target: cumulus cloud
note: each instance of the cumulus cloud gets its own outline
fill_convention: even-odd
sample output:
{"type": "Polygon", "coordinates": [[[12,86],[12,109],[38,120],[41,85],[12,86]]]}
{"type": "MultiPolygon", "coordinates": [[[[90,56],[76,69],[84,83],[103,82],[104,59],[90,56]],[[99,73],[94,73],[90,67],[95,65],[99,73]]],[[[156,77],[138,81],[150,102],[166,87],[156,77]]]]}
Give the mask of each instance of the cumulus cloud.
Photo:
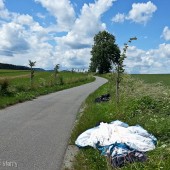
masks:
{"type": "Polygon", "coordinates": [[[115,14],[117,15],[113,17],[112,20],[114,22],[123,23],[125,19],[126,19],[125,14],[117,13],[119,14],[115,14]]]}
{"type": "Polygon", "coordinates": [[[167,41],[169,41],[170,39],[170,29],[166,26],[164,29],[161,37],[162,37],[167,41]]]}
{"type": "Polygon", "coordinates": [[[3,0],[0,0],[0,10],[4,9],[5,6],[3,0]]]}
{"type": "Polygon", "coordinates": [[[23,28],[19,24],[13,23],[6,23],[8,24],[4,24],[0,30],[1,40],[0,45],[2,49],[0,51],[9,56],[11,56],[14,54],[12,53],[24,52],[29,49],[29,44],[25,39],[23,32],[23,28]]]}
{"type": "MultiPolygon", "coordinates": [[[[93,3],[88,4],[84,4],[80,12],[80,15],[76,17],[75,12],[73,6],[69,0],[65,0],[57,2],[50,0],[34,0],[39,3],[44,7],[55,17],[57,22],[56,25],[53,25],[46,28],[41,25],[35,21],[33,17],[29,15],[8,12],[10,17],[11,18],[1,23],[0,32],[4,40],[0,42],[1,47],[0,52],[1,62],[9,62],[15,64],[17,64],[18,61],[26,65],[29,59],[37,62],[37,67],[48,68],[53,68],[53,65],[60,63],[63,68],[87,68],[91,57],[90,52],[93,41],[93,36],[101,30],[106,29],[106,24],[101,22],[101,18],[102,14],[108,10],[113,4],[114,0],[98,0],[93,3]],[[57,27],[60,27],[60,30],[65,31],[66,34],[61,36],[57,36],[58,31],[57,27]]],[[[3,2],[3,10],[6,9],[3,2]]],[[[38,17],[42,17],[39,13],[38,17]]]]}
{"type": "MultiPolygon", "coordinates": [[[[38,22],[35,22],[32,16],[28,15],[21,14],[8,12],[9,14],[9,18],[3,18],[4,21],[0,23],[0,33],[1,37],[0,46],[0,52],[1,62],[4,62],[16,64],[20,64],[27,65],[28,63],[28,59],[34,60],[38,62],[37,67],[47,68],[53,65],[52,61],[53,55],[54,57],[53,50],[53,46],[48,43],[48,42],[51,38],[49,34],[48,35],[50,29],[42,27],[38,22]]],[[[4,5],[2,9],[6,9],[4,5]]]]}
{"type": "Polygon", "coordinates": [[[10,15],[8,10],[6,8],[3,0],[0,0],[0,18],[3,19],[9,19],[10,16],[8,15],[10,15]]]}
{"type": "MultiPolygon", "coordinates": [[[[37,61],[36,66],[47,69],[53,68],[55,64],[60,64],[63,69],[79,68],[88,68],[91,56],[90,54],[91,46],[93,43],[93,36],[100,31],[106,29],[106,24],[102,22],[101,17],[112,5],[115,0],[96,0],[94,3],[84,4],[80,12],[79,16],[76,16],[73,6],[69,0],[58,1],[58,2],[50,0],[34,0],[40,3],[56,18],[57,24],[49,27],[43,27],[40,23],[36,22],[32,16],[23,14],[13,13],[7,10],[2,0],[0,0],[0,18],[2,14],[1,11],[4,11],[3,16],[6,12],[6,18],[3,18],[0,23],[0,33],[1,37],[0,46],[0,54],[1,62],[28,65],[28,60],[37,61]],[[59,25],[61,30],[67,32],[57,37],[58,30],[57,29],[59,25]]],[[[157,49],[153,49],[146,51],[133,46],[130,46],[127,53],[127,58],[125,61],[127,71],[135,73],[170,73],[169,67],[170,63],[170,44],[161,44],[157,49]]],[[[114,19],[115,22],[123,22],[124,20],[134,20],[134,22],[140,21],[141,23],[145,23],[136,12],[128,13],[128,15],[122,14],[117,15],[114,19]]],[[[162,34],[165,40],[169,40],[169,28],[165,27],[162,34]]],[[[148,21],[152,15],[144,9],[144,15],[147,13],[146,21],[148,21]]],[[[133,6],[131,12],[138,8],[133,6]]],[[[143,18],[142,10],[139,12],[143,18]]],[[[150,0],[147,4],[151,4],[150,0]]],[[[40,19],[41,15],[39,15],[40,19]]]]}
{"type": "Polygon", "coordinates": [[[118,14],[114,17],[113,17],[112,21],[115,22],[123,22],[125,20],[129,20],[136,23],[146,24],[152,17],[154,12],[157,10],[157,6],[150,1],[146,2],[148,3],[134,3],[132,4],[132,8],[127,15],[122,14],[118,14]]]}
{"type": "Polygon", "coordinates": [[[41,13],[37,13],[37,17],[42,18],[40,19],[45,19],[47,17],[41,13]]]}
{"type": "Polygon", "coordinates": [[[57,40],[62,44],[64,44],[70,46],[71,48],[78,49],[82,48],[87,47],[87,48],[91,46],[93,40],[92,38],[98,31],[106,29],[106,25],[105,24],[101,22],[101,15],[105,12],[112,6],[113,0],[99,0],[92,4],[92,3],[88,5],[86,4],[83,5],[80,16],[76,19],[74,25],[67,35],[57,40]]]}
{"type": "Polygon", "coordinates": [[[35,2],[37,2],[41,3],[43,7],[47,9],[51,14],[52,15],[56,18],[58,26],[59,26],[62,31],[68,31],[74,22],[75,20],[75,12],[73,6],[70,1],[71,0],[61,0],[57,1],[51,0],[35,0],[35,2]]]}
{"type": "Polygon", "coordinates": [[[91,57],[90,53],[92,42],[93,44],[93,38],[95,34],[102,30],[106,29],[106,24],[101,22],[101,18],[102,14],[108,10],[112,5],[114,1],[115,0],[99,0],[94,3],[86,4],[84,4],[80,12],[80,14],[75,21],[73,26],[71,30],[69,31],[67,35],[56,39],[59,47],[58,47],[57,51],[61,53],[57,55],[60,56],[64,55],[66,60],[62,63],[67,67],[71,67],[75,66],[79,67],[81,62],[85,65],[80,67],[88,67],[89,62],[91,57]],[[60,49],[65,49],[65,53],[63,55],[63,50],[60,49]]]}
{"type": "Polygon", "coordinates": [[[125,61],[126,69],[127,72],[132,73],[147,73],[145,74],[152,73],[170,73],[170,67],[169,69],[170,59],[170,44],[160,44],[158,48],[156,49],[151,49],[147,51],[141,50],[134,46],[130,46],[128,49],[127,53],[127,57],[125,61]]]}

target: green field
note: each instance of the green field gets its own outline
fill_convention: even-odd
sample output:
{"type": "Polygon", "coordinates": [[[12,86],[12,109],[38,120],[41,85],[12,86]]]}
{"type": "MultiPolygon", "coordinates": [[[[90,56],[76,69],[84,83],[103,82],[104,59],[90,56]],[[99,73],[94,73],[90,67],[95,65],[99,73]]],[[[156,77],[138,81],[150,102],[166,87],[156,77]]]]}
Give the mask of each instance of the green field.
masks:
{"type": "MultiPolygon", "coordinates": [[[[127,123],[131,126],[137,124],[141,126],[157,138],[157,142],[156,149],[155,149],[146,153],[148,158],[146,162],[136,162],[132,164],[128,164],[120,169],[124,170],[158,170],[162,169],[165,170],[169,170],[170,164],[170,90],[169,86],[165,86],[157,83],[157,82],[161,81],[166,84],[167,82],[165,77],[165,83],[163,80],[161,75],[156,76],[157,78],[153,79],[150,83],[146,83],[133,77],[141,78],[142,75],[137,75],[133,76],[125,75],[122,81],[120,91],[120,101],[119,105],[116,104],[115,97],[115,83],[113,75],[105,75],[109,80],[109,82],[101,87],[94,93],[90,95],[86,101],[84,111],[78,116],[78,120],[73,130],[70,141],[70,144],[75,144],[74,142],[81,133],[88,129],[96,126],[100,122],[110,122],[115,120],[119,120],[127,123]],[[99,103],[94,102],[95,98],[107,93],[111,93],[111,99],[109,102],[99,103]],[[156,84],[152,83],[156,81],[156,84]],[[161,77],[159,80],[158,77],[161,77]]],[[[77,170],[106,170],[117,169],[111,167],[106,157],[101,155],[99,151],[90,147],[85,148],[81,149],[74,160],[72,169],[77,170]]],[[[145,76],[145,80],[151,80],[150,74],[149,77],[145,76]]]]}
{"type": "Polygon", "coordinates": [[[0,69],[0,79],[6,77],[18,76],[23,75],[29,74],[31,72],[28,70],[8,70],[0,69]]]}
{"type": "Polygon", "coordinates": [[[141,79],[145,81],[147,83],[157,83],[159,82],[165,85],[170,86],[170,74],[132,74],[132,77],[139,79],[141,79]]]}
{"type": "Polygon", "coordinates": [[[30,79],[30,71],[10,70],[0,70],[0,108],[6,107],[6,106],[20,102],[24,102],[23,101],[32,99],[38,96],[65,89],[76,86],[93,81],[94,77],[85,73],[60,72],[57,76],[57,78],[54,77],[54,73],[52,72],[40,71],[35,71],[34,81],[33,82],[33,86],[31,86],[30,79]]]}

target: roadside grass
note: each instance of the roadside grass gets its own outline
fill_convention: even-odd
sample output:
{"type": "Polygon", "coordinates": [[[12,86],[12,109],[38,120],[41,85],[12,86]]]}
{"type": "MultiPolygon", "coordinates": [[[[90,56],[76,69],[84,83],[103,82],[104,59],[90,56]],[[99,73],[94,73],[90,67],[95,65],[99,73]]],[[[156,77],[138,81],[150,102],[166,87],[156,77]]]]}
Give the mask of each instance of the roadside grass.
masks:
{"type": "MultiPolygon", "coordinates": [[[[169,170],[170,164],[170,87],[164,86],[160,83],[154,84],[147,84],[140,80],[135,79],[128,75],[124,76],[122,84],[121,89],[120,103],[118,107],[116,106],[115,95],[115,91],[114,80],[113,75],[105,75],[109,80],[109,82],[101,87],[95,92],[88,97],[84,105],[85,109],[83,114],[78,116],[78,120],[73,130],[70,140],[70,144],[75,144],[74,142],[79,135],[86,130],[95,126],[100,122],[110,122],[114,120],[119,120],[127,123],[130,125],[134,125],[139,124],[150,133],[154,135],[158,140],[157,144],[156,149],[147,153],[148,159],[145,163],[135,163],[127,165],[121,168],[123,170],[149,170],[158,169],[169,170]],[[95,103],[94,99],[105,93],[111,93],[111,99],[109,102],[101,103],[95,103]]],[[[81,149],[75,158],[72,169],[77,170],[108,170],[113,169],[108,162],[106,157],[100,155],[99,151],[89,147],[81,149]]]]}
{"type": "Polygon", "coordinates": [[[21,71],[21,75],[20,73],[19,75],[20,71],[15,71],[11,73],[13,71],[7,70],[5,71],[7,72],[11,72],[5,76],[1,76],[1,73],[0,76],[0,87],[0,108],[3,108],[17,103],[36,98],[38,96],[43,95],[61,90],[67,89],[73,87],[93,81],[94,81],[95,78],[90,75],[83,73],[79,73],[63,72],[59,73],[57,79],[54,79],[54,73],[52,72],[47,72],[35,71],[34,84],[32,88],[30,85],[30,79],[29,72],[21,71]],[[23,73],[24,74],[26,73],[29,75],[26,77],[22,77],[23,73]]]}

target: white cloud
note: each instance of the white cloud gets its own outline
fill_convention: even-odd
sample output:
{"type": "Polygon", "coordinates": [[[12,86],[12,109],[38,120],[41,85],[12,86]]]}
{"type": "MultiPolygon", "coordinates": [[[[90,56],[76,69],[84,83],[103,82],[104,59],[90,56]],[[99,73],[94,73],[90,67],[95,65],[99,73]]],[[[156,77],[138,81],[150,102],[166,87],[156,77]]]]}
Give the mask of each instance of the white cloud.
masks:
{"type": "Polygon", "coordinates": [[[152,17],[154,12],[157,10],[157,6],[150,1],[146,2],[148,3],[134,3],[132,4],[132,8],[126,16],[123,14],[118,14],[114,17],[113,17],[112,21],[115,22],[123,22],[126,18],[126,20],[130,20],[136,23],[146,24],[152,17]]]}
{"type": "Polygon", "coordinates": [[[115,0],[99,0],[94,3],[86,4],[84,4],[81,10],[80,16],[76,19],[74,24],[72,28],[68,33],[67,35],[60,38],[57,38],[58,46],[59,46],[57,50],[59,52],[57,56],[65,56],[63,63],[65,67],[69,67],[75,66],[76,62],[78,64],[77,67],[81,66],[79,65],[80,61],[85,65],[80,67],[88,67],[89,62],[91,57],[90,53],[92,42],[93,44],[93,38],[95,34],[102,30],[106,29],[106,25],[105,24],[101,22],[101,18],[102,14],[108,10],[112,5],[114,1],[115,0]],[[62,49],[64,49],[64,55],[62,49]]]}
{"type": "Polygon", "coordinates": [[[125,61],[126,69],[127,72],[134,73],[170,73],[170,66],[169,68],[170,60],[170,44],[160,44],[158,48],[156,49],[151,49],[147,51],[145,51],[133,46],[129,46],[127,53],[127,57],[125,61]]]}
{"type": "MultiPolygon", "coordinates": [[[[69,0],[58,1],[58,2],[50,0],[36,0],[36,2],[40,2],[51,14],[56,17],[57,24],[48,27],[44,27],[34,20],[32,16],[23,14],[13,13],[7,10],[2,0],[0,0],[0,12],[3,11],[7,18],[3,18],[0,23],[0,33],[1,37],[0,46],[0,54],[1,62],[13,63],[14,64],[28,65],[28,60],[30,59],[37,62],[35,66],[49,69],[53,68],[55,64],[60,64],[62,68],[88,68],[91,56],[90,54],[91,46],[93,43],[93,36],[100,31],[106,29],[106,24],[101,21],[102,16],[113,4],[114,0],[97,0],[93,3],[88,4],[84,4],[80,11],[80,15],[76,17],[73,7],[69,0]],[[60,26],[60,30],[67,31],[64,36],[57,36],[58,32],[58,26],[60,26]],[[71,11],[68,13],[65,11],[71,11]]],[[[146,51],[133,46],[129,47],[126,60],[125,61],[126,67],[128,72],[145,73],[170,73],[169,67],[170,63],[170,44],[161,44],[157,49],[153,49],[146,51]]],[[[169,28],[165,26],[162,36],[167,40],[169,40],[169,28]]],[[[131,20],[139,20],[145,24],[144,20],[140,20],[140,14],[135,17],[131,14],[131,20]]],[[[123,21],[124,15],[119,14],[115,20],[119,21],[123,21]]],[[[151,17],[150,13],[146,11],[147,15],[151,17]]],[[[126,15],[124,19],[128,19],[126,15]]],[[[148,22],[149,17],[146,17],[148,22]]],[[[135,9],[133,7],[131,11],[135,9]]]]}
{"type": "Polygon", "coordinates": [[[106,29],[106,24],[101,22],[101,17],[113,4],[114,0],[99,0],[89,4],[84,4],[80,12],[80,15],[75,19],[75,13],[72,5],[69,0],[66,0],[59,2],[48,0],[36,0],[36,2],[40,2],[57,20],[57,24],[46,28],[42,26],[37,22],[35,22],[33,17],[27,14],[27,15],[9,12],[10,19],[7,20],[1,23],[0,32],[4,40],[0,44],[1,47],[0,52],[1,61],[6,62],[10,61],[9,63],[17,64],[17,62],[22,63],[26,65],[28,63],[28,59],[30,59],[37,62],[37,67],[49,68],[53,68],[53,64],[54,65],[58,63],[64,68],[87,68],[89,64],[91,56],[90,54],[91,46],[93,42],[93,36],[101,30],[106,29]],[[56,29],[59,25],[62,31],[67,31],[66,36],[61,36],[57,37],[58,28],[56,29]],[[70,11],[68,13],[65,11],[70,11]]]}
{"type": "Polygon", "coordinates": [[[37,13],[37,17],[42,18],[40,19],[45,19],[47,17],[41,13],[37,13]]]}
{"type": "Polygon", "coordinates": [[[26,40],[23,33],[23,27],[21,25],[14,23],[6,23],[8,24],[4,24],[0,30],[1,39],[0,43],[1,51],[2,52],[5,54],[9,56],[11,56],[16,52],[24,52],[29,49],[29,44],[26,40]]]}
{"type": "Polygon", "coordinates": [[[161,37],[162,37],[167,41],[169,41],[170,39],[170,29],[166,26],[164,29],[161,37]]]}
{"type": "Polygon", "coordinates": [[[45,28],[41,26],[38,22],[35,22],[32,16],[28,15],[13,13],[9,13],[11,18],[5,21],[0,24],[0,33],[1,37],[0,46],[0,54],[1,62],[13,63],[14,64],[28,65],[28,61],[29,59],[37,61],[36,67],[46,68],[53,67],[53,63],[52,61],[54,56],[53,51],[53,46],[48,43],[49,40],[51,40],[51,36],[49,34],[49,28],[45,28]]]}
{"type": "Polygon", "coordinates": [[[146,3],[134,3],[132,6],[132,8],[130,12],[129,10],[129,14],[127,19],[131,20],[137,23],[142,23],[146,24],[150,18],[151,18],[153,14],[157,9],[156,5],[155,5],[150,1],[146,3]]]}
{"type": "Polygon", "coordinates": [[[0,18],[3,19],[9,19],[9,12],[6,8],[3,0],[0,0],[0,18]]]}
{"type": "Polygon", "coordinates": [[[84,6],[82,8],[80,16],[76,19],[71,31],[69,31],[67,35],[63,37],[58,39],[59,43],[62,44],[67,45],[72,48],[77,49],[91,46],[93,41],[93,37],[98,31],[106,29],[106,25],[105,24],[101,22],[101,15],[110,8],[114,0],[99,0],[92,4],[88,4],[90,5],[84,4],[84,6]]]}
{"type": "Polygon", "coordinates": [[[41,3],[44,8],[45,8],[56,18],[58,26],[59,26],[62,31],[68,31],[74,22],[75,20],[75,12],[73,6],[70,1],[71,0],[61,0],[57,1],[51,0],[35,0],[35,2],[37,2],[41,3]]]}
{"type": "Polygon", "coordinates": [[[0,10],[4,9],[5,6],[3,0],[0,0],[0,10]]]}
{"type": "Polygon", "coordinates": [[[114,22],[123,23],[125,19],[125,14],[118,13],[117,15],[116,13],[116,16],[112,18],[113,23],[114,22]]]}

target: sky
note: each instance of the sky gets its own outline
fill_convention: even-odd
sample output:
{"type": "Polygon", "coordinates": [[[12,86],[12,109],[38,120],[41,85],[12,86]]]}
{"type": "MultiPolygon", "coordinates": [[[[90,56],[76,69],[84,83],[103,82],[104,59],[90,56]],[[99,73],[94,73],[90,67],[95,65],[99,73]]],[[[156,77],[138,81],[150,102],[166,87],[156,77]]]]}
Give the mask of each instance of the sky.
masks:
{"type": "Polygon", "coordinates": [[[56,64],[60,64],[60,69],[70,69],[74,68],[81,69],[88,69],[90,61],[91,55],[90,51],[94,42],[93,39],[98,32],[105,30],[114,35],[116,39],[116,42],[121,50],[124,44],[132,37],[136,36],[137,40],[132,42],[129,46],[125,63],[126,73],[147,74],[170,73],[170,9],[170,0],[83,0],[0,0],[0,63],[7,63],[28,66],[28,60],[36,61],[36,67],[47,69],[53,69],[56,64]]]}

